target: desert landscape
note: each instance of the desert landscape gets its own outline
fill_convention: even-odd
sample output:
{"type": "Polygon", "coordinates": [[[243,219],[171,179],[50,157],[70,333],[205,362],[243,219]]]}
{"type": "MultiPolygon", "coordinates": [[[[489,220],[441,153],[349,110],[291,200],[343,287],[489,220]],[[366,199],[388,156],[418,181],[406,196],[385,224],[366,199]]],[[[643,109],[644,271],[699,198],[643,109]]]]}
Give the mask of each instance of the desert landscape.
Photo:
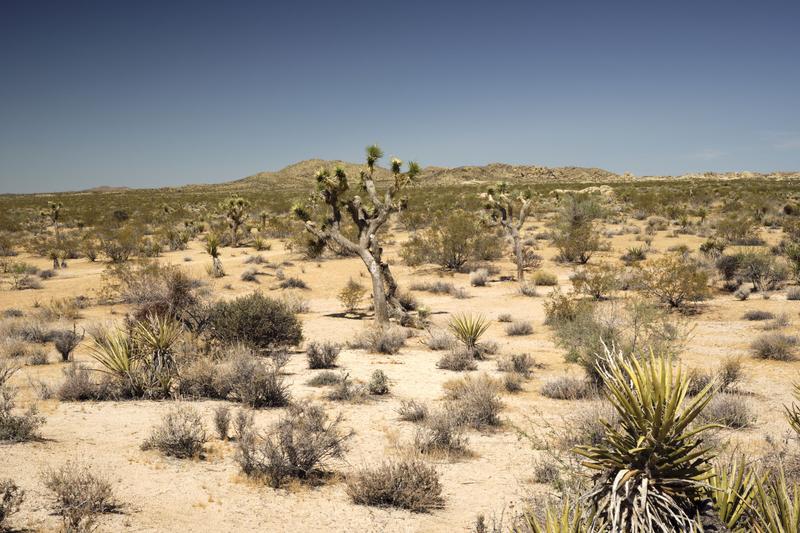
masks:
{"type": "MultiPolygon", "coordinates": [[[[575,452],[581,444],[601,448],[620,416],[605,386],[616,363],[666,361],[681,397],[679,408],[700,405],[688,427],[697,428],[705,472],[747,472],[738,513],[720,515],[728,527],[771,531],[757,488],[773,495],[770,483],[793,483],[799,473],[795,394],[800,263],[800,194],[795,175],[715,175],[644,179],[591,169],[472,168],[425,169],[393,159],[383,168],[380,150],[369,146],[365,164],[313,161],[223,185],[142,191],[130,189],[2,197],[2,353],[3,399],[0,426],[5,525],[18,530],[186,531],[299,530],[350,531],[538,531],[565,503],[569,519],[580,507],[574,500],[601,482],[575,452]]],[[[723,510],[705,476],[703,496],[723,510]]]]}

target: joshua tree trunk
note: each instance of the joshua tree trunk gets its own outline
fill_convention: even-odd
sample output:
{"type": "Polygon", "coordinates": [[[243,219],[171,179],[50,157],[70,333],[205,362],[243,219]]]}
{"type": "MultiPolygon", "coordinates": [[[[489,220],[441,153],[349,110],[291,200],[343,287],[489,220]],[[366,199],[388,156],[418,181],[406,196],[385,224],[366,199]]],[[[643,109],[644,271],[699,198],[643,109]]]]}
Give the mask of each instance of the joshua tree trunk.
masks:
{"type": "Polygon", "coordinates": [[[490,225],[501,226],[508,236],[512,237],[518,282],[523,283],[524,279],[525,259],[521,232],[527,217],[531,204],[532,199],[529,193],[523,193],[513,197],[507,183],[501,181],[495,188],[491,188],[481,196],[487,200],[485,207],[491,215],[490,225]],[[517,207],[517,214],[513,213],[517,207]]]}
{"type": "Polygon", "coordinates": [[[516,262],[517,272],[517,279],[520,283],[524,282],[524,269],[522,244],[522,240],[516,228],[512,228],[511,232],[513,240],[514,252],[516,262]]]}

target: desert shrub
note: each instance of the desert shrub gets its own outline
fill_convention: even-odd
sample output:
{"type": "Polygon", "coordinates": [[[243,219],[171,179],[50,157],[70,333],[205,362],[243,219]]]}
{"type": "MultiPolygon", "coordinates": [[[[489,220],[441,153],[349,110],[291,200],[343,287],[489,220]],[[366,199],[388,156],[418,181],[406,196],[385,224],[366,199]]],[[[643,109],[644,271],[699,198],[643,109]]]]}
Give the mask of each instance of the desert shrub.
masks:
{"type": "Polygon", "coordinates": [[[720,255],[715,262],[715,266],[723,280],[728,281],[733,280],[736,276],[739,269],[739,255],[720,255]]]}
{"type": "Polygon", "coordinates": [[[309,404],[299,404],[291,406],[285,416],[263,435],[254,435],[240,440],[237,455],[237,461],[246,475],[264,479],[274,487],[279,487],[286,478],[296,478],[306,480],[326,469],[331,461],[342,457],[345,451],[345,444],[351,433],[341,431],[340,426],[342,419],[340,415],[330,420],[322,407],[309,404]]]}
{"type": "Polygon", "coordinates": [[[226,398],[230,392],[230,382],[226,370],[221,364],[208,357],[195,357],[181,365],[178,372],[179,376],[178,385],[176,392],[180,397],[193,398],[213,398],[222,399],[226,398]]]}
{"type": "Polygon", "coordinates": [[[719,394],[712,399],[699,415],[700,420],[706,423],[712,424],[719,424],[726,427],[734,429],[742,429],[751,427],[756,420],[756,416],[746,400],[739,396],[728,394],[719,394]]]}
{"type": "Polygon", "coordinates": [[[643,246],[630,246],[626,251],[621,257],[622,261],[629,265],[643,261],[647,258],[647,248],[643,246]]]}
{"type": "Polygon", "coordinates": [[[470,284],[476,287],[480,286],[481,287],[486,286],[489,279],[489,273],[487,269],[479,269],[470,273],[470,284]]]}
{"type": "Polygon", "coordinates": [[[750,288],[744,287],[742,287],[735,290],[734,295],[738,300],[743,301],[747,300],[750,296],[751,292],[750,288]]]}
{"type": "Polygon", "coordinates": [[[437,454],[456,455],[466,453],[468,440],[464,435],[464,426],[459,414],[450,405],[446,405],[442,408],[430,413],[417,428],[414,438],[414,446],[417,451],[426,454],[437,454]]]}
{"type": "Polygon", "coordinates": [[[536,284],[530,281],[526,281],[519,284],[517,291],[520,295],[528,297],[535,297],[539,295],[536,288],[536,284]]]}
{"type": "Polygon", "coordinates": [[[343,379],[344,375],[328,370],[315,374],[312,378],[307,381],[307,385],[316,387],[334,385],[339,384],[343,379]]]}
{"type": "Polygon", "coordinates": [[[45,470],[42,474],[44,485],[53,494],[53,509],[55,513],[61,515],[64,523],[64,529],[71,532],[84,531],[91,531],[95,529],[97,515],[114,511],[117,507],[111,484],[104,478],[96,474],[91,467],[68,462],[59,468],[45,470]]]}
{"type": "Polygon", "coordinates": [[[525,377],[529,377],[532,371],[532,367],[536,365],[534,358],[527,354],[523,353],[524,354],[514,354],[499,360],[497,364],[499,370],[503,372],[520,374],[525,377]]]}
{"type": "Polygon", "coordinates": [[[748,310],[743,314],[743,319],[751,321],[760,321],[769,320],[775,318],[774,313],[768,311],[758,310],[748,310]]]}
{"type": "Polygon", "coordinates": [[[368,389],[361,383],[355,382],[349,378],[349,374],[344,374],[339,379],[325,397],[329,400],[334,401],[341,401],[355,403],[359,403],[364,402],[368,393],[368,389]]]}
{"type": "Polygon", "coordinates": [[[389,393],[389,388],[390,388],[388,376],[381,370],[377,369],[372,374],[367,386],[369,393],[373,395],[385,395],[389,393]]]}
{"type": "Polygon", "coordinates": [[[427,418],[429,411],[428,406],[424,403],[413,400],[402,400],[400,406],[397,410],[398,415],[400,420],[414,422],[419,422],[427,418]]]}
{"type": "Polygon", "coordinates": [[[569,415],[564,425],[564,429],[555,435],[555,446],[560,450],[570,451],[576,446],[581,445],[596,446],[601,444],[605,439],[606,423],[616,427],[619,421],[619,417],[611,405],[606,401],[590,401],[586,406],[576,410],[573,414],[569,415]]]}
{"type": "Polygon", "coordinates": [[[23,442],[38,438],[38,430],[44,423],[44,417],[39,416],[36,408],[32,406],[20,414],[15,414],[16,408],[15,398],[18,391],[6,382],[19,369],[0,361],[0,442],[6,441],[11,442],[23,442]]]}
{"type": "Polygon", "coordinates": [[[407,242],[402,245],[400,254],[406,263],[413,266],[429,263],[436,264],[447,270],[461,270],[469,261],[490,260],[498,258],[501,253],[501,240],[493,233],[487,232],[477,217],[473,214],[457,209],[438,216],[428,228],[414,234],[407,242]]]}
{"type": "Polygon", "coordinates": [[[416,512],[423,512],[444,507],[442,489],[436,469],[418,459],[411,459],[384,463],[374,468],[362,469],[347,477],[346,492],[354,504],[384,507],[395,507],[416,512]]]}
{"type": "Polygon", "coordinates": [[[598,300],[609,297],[612,293],[620,288],[621,284],[618,269],[609,263],[599,263],[597,264],[584,266],[573,274],[570,279],[573,285],[574,290],[579,294],[584,294],[592,297],[598,300]]]}
{"type": "Polygon", "coordinates": [[[13,337],[6,337],[0,343],[0,347],[4,356],[10,359],[21,359],[28,356],[31,352],[31,347],[23,340],[13,337]]]}
{"type": "Polygon", "coordinates": [[[360,304],[367,292],[367,289],[362,285],[356,281],[350,278],[347,283],[338,294],[338,298],[346,312],[353,313],[357,311],[360,304]]]}
{"type": "Polygon", "coordinates": [[[195,409],[187,405],[181,405],[170,410],[162,419],[161,423],[152,429],[151,434],[142,445],[142,450],[156,449],[165,455],[180,458],[196,457],[202,455],[204,445],[207,439],[206,431],[201,417],[195,409]]]}
{"type": "Polygon", "coordinates": [[[567,350],[565,361],[579,364],[593,382],[600,383],[599,367],[603,364],[604,346],[614,346],[629,356],[639,357],[648,355],[651,349],[660,353],[676,356],[683,349],[689,330],[685,320],[645,300],[629,299],[623,302],[604,302],[580,306],[576,315],[570,320],[561,321],[553,326],[556,344],[567,350]]]}
{"type": "Polygon", "coordinates": [[[282,302],[268,298],[256,292],[249,295],[225,302],[218,302],[211,307],[209,314],[210,335],[214,340],[227,344],[243,343],[258,351],[266,351],[297,344],[302,340],[302,327],[300,321],[282,302]]]}
{"type": "Polygon", "coordinates": [[[10,479],[0,479],[0,531],[5,531],[8,524],[8,519],[19,510],[24,498],[26,492],[21,489],[10,479]]]}
{"type": "Polygon", "coordinates": [[[30,350],[30,354],[28,358],[27,363],[32,366],[44,365],[48,364],[48,357],[47,352],[43,349],[39,347],[36,347],[30,350]]]}
{"type": "Polygon", "coordinates": [[[795,351],[798,338],[775,332],[761,335],[752,342],[750,347],[753,354],[756,358],[783,361],[793,360],[795,357],[795,351]]]}
{"type": "Polygon", "coordinates": [[[298,289],[308,289],[308,285],[302,280],[296,277],[289,277],[284,279],[279,283],[279,287],[283,289],[287,289],[291,288],[298,289]]]}
{"type": "Polygon", "coordinates": [[[671,307],[682,308],[692,302],[702,301],[709,296],[708,281],[708,274],[701,265],[692,260],[677,254],[666,254],[658,258],[647,261],[640,266],[637,278],[637,286],[646,295],[655,298],[671,307]]]}
{"type": "Polygon", "coordinates": [[[509,323],[513,321],[513,316],[509,313],[502,313],[497,316],[497,321],[501,323],[509,323]]]}
{"type": "Polygon", "coordinates": [[[688,372],[689,384],[687,390],[688,395],[695,395],[699,393],[707,386],[713,382],[716,391],[723,393],[730,392],[735,392],[736,387],[743,380],[743,366],[740,358],[736,357],[728,357],[723,360],[718,367],[712,371],[706,371],[695,369],[688,372]]]}
{"type": "Polygon", "coordinates": [[[254,419],[254,415],[252,411],[247,409],[239,409],[234,417],[233,422],[234,438],[240,442],[250,437],[253,433],[254,419]]]}
{"type": "Polygon", "coordinates": [[[788,327],[790,324],[789,314],[782,312],[775,316],[767,322],[762,325],[763,329],[768,330],[773,330],[782,329],[788,327]]]}
{"type": "Polygon", "coordinates": [[[89,401],[114,399],[125,395],[123,390],[107,376],[99,381],[95,381],[91,370],[80,364],[72,363],[63,369],[64,380],[59,386],[55,395],[62,401],[89,401]]]}
{"type": "Polygon", "coordinates": [[[227,406],[218,406],[214,411],[214,425],[216,433],[220,440],[227,440],[231,422],[230,408],[227,406]]]}
{"type": "Polygon", "coordinates": [[[437,367],[441,369],[455,371],[460,371],[475,370],[477,367],[474,354],[468,349],[461,347],[453,347],[444,353],[437,362],[437,367]]]}
{"type": "Polygon", "coordinates": [[[511,393],[515,393],[521,391],[523,383],[526,378],[521,374],[514,372],[504,373],[500,379],[503,387],[507,392],[511,393]]]}
{"type": "Polygon", "coordinates": [[[240,277],[241,281],[259,283],[258,277],[259,273],[258,269],[251,268],[246,270],[242,273],[240,277]]]}
{"type": "Polygon", "coordinates": [[[125,263],[139,251],[142,239],[142,235],[138,228],[136,228],[129,224],[120,228],[104,230],[100,235],[100,248],[105,255],[112,263],[117,264],[125,263]]]}
{"type": "Polygon", "coordinates": [[[790,301],[795,301],[800,300],[800,287],[793,287],[789,289],[788,288],[786,295],[786,299],[790,301]]]}
{"type": "Polygon", "coordinates": [[[74,326],[72,330],[59,330],[52,333],[51,337],[53,341],[56,350],[61,356],[63,362],[69,361],[72,353],[83,339],[83,335],[78,335],[74,326]]]}
{"type": "Polygon", "coordinates": [[[277,298],[286,308],[290,312],[295,314],[308,313],[310,309],[309,301],[294,291],[285,291],[277,298]]]}
{"type": "Polygon", "coordinates": [[[392,326],[373,326],[365,329],[351,341],[348,344],[351,348],[368,350],[372,352],[386,354],[397,354],[405,344],[409,334],[402,327],[392,326]]]}
{"type": "Polygon", "coordinates": [[[602,214],[602,210],[597,202],[589,196],[573,194],[569,194],[565,198],[557,216],[556,225],[552,233],[553,244],[559,251],[558,259],[565,262],[575,262],[584,264],[589,261],[594,252],[600,249],[601,245],[600,237],[594,226],[594,220],[602,214]]]}
{"type": "Polygon", "coordinates": [[[500,425],[499,413],[503,406],[499,396],[501,385],[497,380],[484,373],[477,376],[468,375],[462,378],[445,383],[445,398],[451,403],[453,410],[461,423],[479,429],[489,426],[495,426],[500,425]]]}
{"type": "Polygon", "coordinates": [[[451,348],[455,342],[455,338],[451,334],[446,331],[440,330],[431,330],[427,339],[425,342],[428,348],[435,351],[445,350],[451,348]]]}
{"type": "Polygon", "coordinates": [[[766,290],[774,290],[779,288],[785,282],[788,277],[788,268],[778,262],[774,256],[768,252],[755,249],[750,249],[737,253],[737,260],[738,264],[737,271],[737,275],[751,283],[754,291],[762,292],[766,290]]]}
{"type": "Polygon", "coordinates": [[[309,369],[323,369],[332,368],[336,366],[335,364],[341,350],[341,345],[330,342],[316,343],[318,342],[312,342],[307,345],[306,351],[309,369]]]}
{"type": "Polygon", "coordinates": [[[288,385],[284,381],[279,361],[274,360],[266,362],[259,358],[247,353],[242,353],[232,359],[225,375],[225,388],[230,389],[230,395],[242,403],[254,408],[269,407],[282,407],[288,405],[291,399],[288,385]]]}
{"type": "Polygon", "coordinates": [[[558,286],[558,280],[557,276],[553,273],[546,271],[540,270],[533,273],[530,280],[532,282],[537,286],[558,286]]]}
{"type": "Polygon", "coordinates": [[[512,336],[522,336],[529,335],[533,333],[533,327],[529,322],[525,321],[517,320],[507,325],[505,329],[507,335],[512,336]]]}
{"type": "Polygon", "coordinates": [[[564,322],[568,322],[573,321],[587,304],[570,294],[566,294],[557,288],[549,294],[543,305],[545,314],[545,319],[544,324],[554,326],[564,322]]]}
{"type": "Polygon", "coordinates": [[[541,389],[541,394],[547,398],[565,400],[577,400],[591,397],[596,394],[596,388],[587,380],[565,375],[547,380],[543,385],[541,389]]]}

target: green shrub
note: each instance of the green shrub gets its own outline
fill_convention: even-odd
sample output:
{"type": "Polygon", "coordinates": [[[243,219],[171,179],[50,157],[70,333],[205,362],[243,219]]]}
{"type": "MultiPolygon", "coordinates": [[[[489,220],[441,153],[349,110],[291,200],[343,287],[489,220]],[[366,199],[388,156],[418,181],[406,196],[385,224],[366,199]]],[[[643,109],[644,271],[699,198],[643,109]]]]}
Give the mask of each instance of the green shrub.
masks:
{"type": "Polygon", "coordinates": [[[675,308],[681,308],[692,302],[702,301],[708,297],[710,293],[708,287],[708,273],[696,262],[678,254],[666,254],[658,258],[647,261],[640,266],[636,284],[643,293],[675,308]]]}
{"type": "Polygon", "coordinates": [[[209,314],[210,335],[214,339],[225,344],[243,343],[258,351],[267,351],[299,344],[302,339],[302,327],[296,316],[282,302],[268,298],[257,292],[228,302],[218,302],[211,307],[209,314]]]}

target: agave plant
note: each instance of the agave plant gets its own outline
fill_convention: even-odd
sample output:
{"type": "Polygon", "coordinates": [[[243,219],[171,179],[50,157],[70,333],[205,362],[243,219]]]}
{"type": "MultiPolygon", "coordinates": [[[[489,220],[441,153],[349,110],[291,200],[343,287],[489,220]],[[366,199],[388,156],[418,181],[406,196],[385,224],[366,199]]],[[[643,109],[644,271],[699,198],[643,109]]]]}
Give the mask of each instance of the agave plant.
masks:
{"type": "Polygon", "coordinates": [[[458,340],[462,342],[469,351],[474,354],[480,337],[486,332],[491,323],[482,315],[463,314],[453,315],[448,325],[449,329],[454,333],[458,340]]]}
{"type": "Polygon", "coordinates": [[[609,530],[637,533],[651,532],[694,531],[698,529],[695,517],[699,503],[705,498],[706,482],[713,474],[708,453],[710,448],[703,446],[699,435],[712,425],[688,428],[712,398],[714,383],[710,383],[693,398],[687,399],[689,378],[679,367],[673,368],[669,356],[652,354],[641,360],[634,358],[625,359],[622,353],[605,349],[605,360],[598,371],[602,374],[606,395],[620,419],[614,426],[604,421],[605,437],[599,446],[579,446],[574,450],[585,459],[582,464],[594,471],[593,486],[587,497],[596,513],[591,522],[590,530],[597,530],[598,521],[607,521],[609,530]]]}

